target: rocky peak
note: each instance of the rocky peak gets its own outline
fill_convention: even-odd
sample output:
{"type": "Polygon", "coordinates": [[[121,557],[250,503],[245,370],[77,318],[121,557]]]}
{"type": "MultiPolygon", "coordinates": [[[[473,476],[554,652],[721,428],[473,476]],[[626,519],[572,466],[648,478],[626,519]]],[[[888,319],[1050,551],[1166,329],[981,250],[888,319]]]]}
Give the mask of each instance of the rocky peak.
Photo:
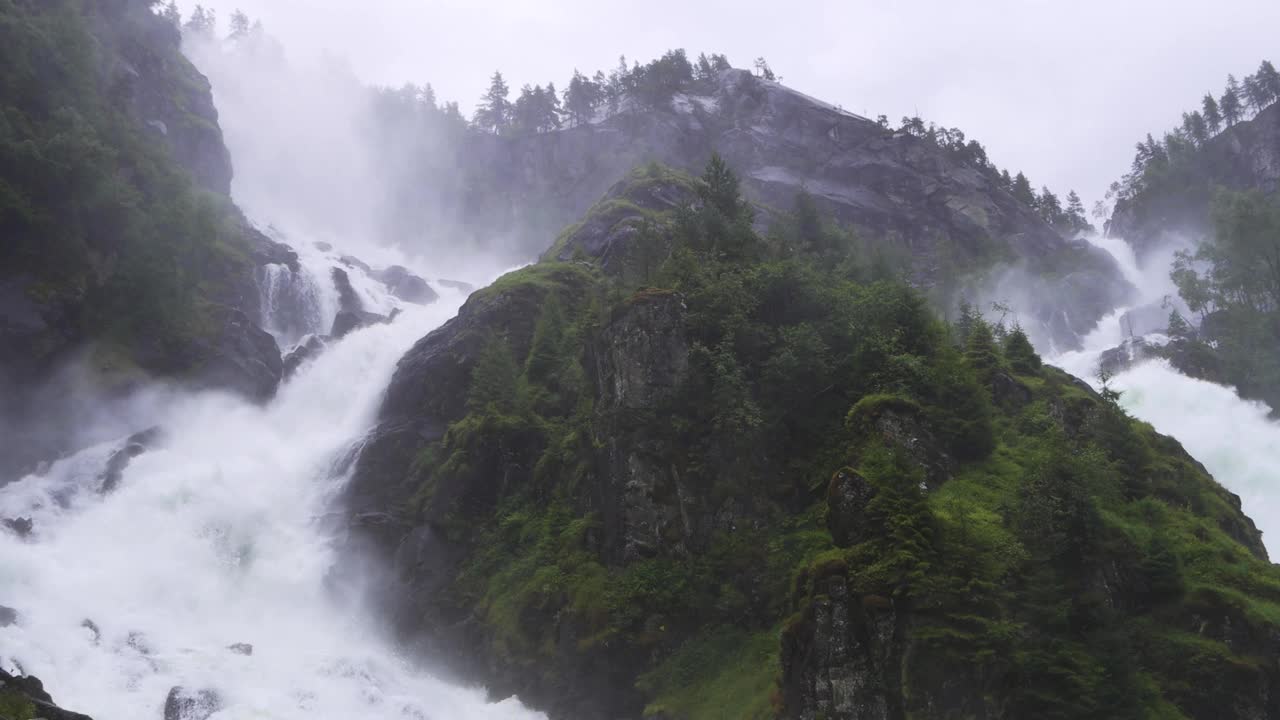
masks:
{"type": "MultiPolygon", "coordinates": [[[[924,139],[900,133],[776,83],[760,79],[743,70],[725,70],[712,88],[675,95],[669,108],[651,109],[625,101],[617,113],[559,131],[514,137],[479,136],[469,151],[493,196],[481,216],[466,219],[468,223],[497,224],[531,248],[540,248],[558,229],[591,212],[551,249],[551,256],[568,260],[578,248],[593,258],[604,254],[606,268],[617,258],[617,240],[636,234],[646,213],[631,213],[616,184],[634,168],[657,162],[680,171],[699,173],[713,151],[720,153],[741,179],[744,195],[756,205],[760,229],[793,206],[797,193],[808,191],[823,214],[856,231],[891,256],[910,259],[920,286],[985,287],[1007,270],[1017,270],[1020,286],[1038,282],[1040,290],[1025,303],[1058,347],[1070,347],[1131,290],[1109,255],[1084,242],[1065,238],[998,185],[994,172],[957,159],[948,151],[924,139]],[[606,203],[591,209],[603,193],[606,203]]],[[[642,210],[681,202],[681,189],[671,186],[671,195],[639,198],[642,210]]]]}

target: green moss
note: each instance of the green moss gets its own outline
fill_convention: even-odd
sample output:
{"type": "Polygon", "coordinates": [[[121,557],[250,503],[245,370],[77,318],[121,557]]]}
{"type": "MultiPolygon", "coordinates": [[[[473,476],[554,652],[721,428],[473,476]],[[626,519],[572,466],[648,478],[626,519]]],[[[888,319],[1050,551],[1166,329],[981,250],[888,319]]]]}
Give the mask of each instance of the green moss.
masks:
{"type": "Polygon", "coordinates": [[[31,720],[36,717],[36,707],[27,696],[12,690],[0,689],[0,716],[8,720],[31,720]]]}

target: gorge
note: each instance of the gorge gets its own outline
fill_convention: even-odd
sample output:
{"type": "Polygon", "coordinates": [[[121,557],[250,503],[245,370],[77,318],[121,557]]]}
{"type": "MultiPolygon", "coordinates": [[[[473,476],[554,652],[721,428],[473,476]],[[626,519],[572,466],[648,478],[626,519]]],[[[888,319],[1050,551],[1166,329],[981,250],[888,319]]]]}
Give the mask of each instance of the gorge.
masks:
{"type": "MultiPolygon", "coordinates": [[[[245,58],[186,38],[146,1],[0,3],[2,223],[8,238],[0,280],[4,440],[0,452],[0,717],[198,720],[241,718],[1024,718],[1280,718],[1280,574],[1267,558],[1280,432],[1264,406],[1182,372],[1184,355],[1140,355],[1125,340],[1177,349],[1162,323],[1136,331],[1129,310],[1178,308],[1167,239],[1186,219],[1120,204],[1111,237],[1062,232],[1007,189],[989,164],[730,67],[678,86],[655,108],[629,97],[585,123],[527,135],[423,133],[432,166],[371,166],[361,87],[338,93],[350,112],[299,131],[277,121],[286,104],[317,118],[335,102],[297,81],[285,101],[263,99],[301,75],[263,65],[261,82],[235,84],[245,58]],[[33,63],[66,52],[58,37],[90,49],[45,81],[33,63]],[[334,177],[317,177],[307,149],[343,140],[334,177]],[[55,160],[64,149],[96,160],[72,174],[55,160]],[[1099,363],[1119,346],[1125,357],[1100,377],[1099,363]],[[1117,234],[1141,227],[1138,255],[1117,234]]],[[[1275,106],[1220,137],[1238,157],[1273,157],[1275,106]]],[[[1163,198],[1144,207],[1188,209],[1192,201],[1163,198]]],[[[1191,230],[1213,233],[1207,204],[1191,230]]]]}

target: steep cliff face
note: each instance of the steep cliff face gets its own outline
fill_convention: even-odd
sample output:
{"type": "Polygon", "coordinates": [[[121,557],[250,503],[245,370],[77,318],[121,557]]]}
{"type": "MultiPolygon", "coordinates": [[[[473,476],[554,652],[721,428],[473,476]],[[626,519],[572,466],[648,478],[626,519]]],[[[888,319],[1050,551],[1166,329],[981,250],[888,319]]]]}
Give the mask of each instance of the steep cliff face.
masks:
{"type": "Polygon", "coordinates": [[[59,0],[46,3],[1,3],[0,37],[0,228],[7,239],[0,253],[0,411],[4,426],[0,476],[60,452],[73,418],[95,402],[126,392],[146,375],[173,378],[198,386],[224,387],[258,399],[272,395],[281,375],[280,352],[271,336],[260,329],[255,269],[266,263],[297,264],[292,252],[256,231],[227,197],[231,170],[207,82],[180,53],[178,32],[139,0],[110,0],[96,4],[59,0]],[[51,428],[32,421],[36,417],[59,418],[51,428]],[[80,369],[72,383],[61,372],[72,366],[80,369]]]}
{"type": "Polygon", "coordinates": [[[103,0],[90,6],[91,33],[100,44],[99,81],[114,104],[123,109],[160,144],[169,150],[173,159],[184,168],[201,188],[228,197],[233,173],[229,152],[224,143],[209,81],[180,53],[181,37],[178,27],[137,11],[147,4],[136,0],[103,0]]]}
{"type": "Polygon", "coordinates": [[[1010,360],[990,335],[974,331],[961,352],[912,291],[892,283],[850,280],[837,260],[770,248],[742,225],[741,207],[692,180],[648,182],[665,174],[648,170],[616,189],[583,222],[567,231],[550,258],[473,295],[457,318],[421,340],[399,364],[375,431],[358,459],[350,489],[352,542],[384,559],[391,570],[378,589],[403,634],[463,674],[562,717],[901,719],[912,717],[1280,717],[1272,706],[1277,674],[1270,587],[1280,582],[1240,504],[1181,449],[1058,370],[1010,360]],[[637,259],[657,256],[660,270],[636,275],[637,259]],[[676,211],[667,201],[692,192],[693,208],[676,211]]]}
{"type": "Polygon", "coordinates": [[[1212,233],[1210,211],[1214,190],[1219,187],[1235,190],[1260,190],[1269,194],[1280,189],[1280,104],[1274,104],[1252,119],[1228,128],[1199,148],[1194,155],[1155,186],[1118,201],[1107,227],[1109,235],[1126,239],[1140,255],[1169,242],[1198,242],[1212,233]]]}
{"type": "Polygon", "coordinates": [[[643,108],[625,103],[620,112],[577,127],[524,137],[476,136],[464,154],[475,177],[466,225],[515,236],[527,247],[539,251],[544,240],[584,214],[604,191],[636,166],[653,160],[683,170],[698,169],[715,150],[742,176],[744,194],[761,209],[757,219],[762,229],[780,213],[790,209],[802,188],[812,195],[822,211],[841,224],[856,228],[890,256],[910,260],[917,283],[941,289],[944,296],[965,287],[973,297],[1011,269],[1038,288],[1025,309],[1045,325],[1049,340],[1069,347],[1130,291],[1109,256],[1085,243],[1064,239],[996,183],[995,174],[965,163],[926,140],[883,128],[871,121],[738,69],[721,72],[716,86],[698,94],[677,94],[670,109],[643,108]]]}

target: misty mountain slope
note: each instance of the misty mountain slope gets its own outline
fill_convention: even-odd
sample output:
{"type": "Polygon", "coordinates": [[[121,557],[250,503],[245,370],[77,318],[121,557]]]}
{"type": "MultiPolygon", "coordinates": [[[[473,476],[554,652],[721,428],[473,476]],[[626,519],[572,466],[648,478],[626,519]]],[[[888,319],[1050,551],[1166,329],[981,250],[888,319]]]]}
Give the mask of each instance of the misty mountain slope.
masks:
{"type": "Polygon", "coordinates": [[[291,252],[254,230],[227,197],[231,169],[207,82],[181,54],[179,33],[138,0],[86,3],[69,0],[35,3],[7,1],[0,4],[0,230],[5,238],[0,255],[0,417],[7,418],[0,463],[8,471],[56,453],[46,428],[19,419],[29,414],[52,418],[61,403],[69,415],[82,415],[95,398],[121,391],[150,376],[178,378],[196,385],[226,387],[260,399],[272,395],[281,373],[279,350],[271,336],[257,328],[259,293],[254,277],[256,268],[268,262],[297,264],[291,252]],[[42,394],[32,391],[72,364],[87,370],[88,378],[67,379],[42,394]]]}
{"type": "Polygon", "coordinates": [[[1270,194],[1280,190],[1280,104],[1273,104],[1253,117],[1229,127],[1197,148],[1193,148],[1165,171],[1157,173],[1118,199],[1107,227],[1109,235],[1126,239],[1141,255],[1171,241],[1198,240],[1212,234],[1211,206],[1214,189],[1255,190],[1270,194]]]}
{"type": "Polygon", "coordinates": [[[1197,141],[1181,131],[1169,134],[1162,143],[1142,142],[1134,172],[1125,178],[1108,231],[1127,240],[1138,254],[1158,262],[1169,247],[1186,249],[1171,267],[1159,268],[1170,274],[1188,316],[1170,319],[1168,308],[1148,308],[1149,329],[1167,333],[1173,340],[1166,345],[1136,344],[1134,353],[1115,352],[1111,357],[1129,362],[1163,356],[1185,375],[1235,387],[1242,397],[1265,401],[1275,413],[1280,407],[1280,263],[1280,103],[1273,103],[1249,119],[1224,128],[1218,135],[1197,141]]]}
{"type": "Polygon", "coordinates": [[[1065,239],[997,184],[997,173],[953,157],[948,151],[919,137],[896,132],[743,70],[724,70],[711,88],[693,88],[675,95],[669,109],[649,107],[627,97],[618,112],[560,131],[515,137],[471,136],[462,153],[469,191],[464,200],[466,226],[497,235],[515,236],[522,245],[540,252],[539,242],[583,214],[607,188],[638,164],[653,161],[696,172],[714,149],[742,174],[744,194],[761,209],[761,221],[791,208],[798,191],[808,191],[828,216],[863,233],[889,256],[909,260],[918,283],[935,289],[941,304],[953,303],[956,291],[966,288],[971,298],[988,294],[1003,276],[1008,282],[995,300],[1017,300],[1049,341],[1069,347],[1130,290],[1109,256],[1084,243],[1065,239]],[[1027,293],[1018,285],[1036,284],[1037,292],[1027,293]]]}
{"type": "Polygon", "coordinates": [[[675,718],[1278,718],[1280,579],[1241,505],[1174,441],[1133,420],[1082,382],[1041,363],[1024,336],[968,316],[951,329],[939,324],[922,298],[800,212],[767,238],[752,230],[752,211],[723,165],[711,165],[701,180],[653,164],[636,170],[564,236],[551,256],[472,295],[456,318],[420,340],[400,362],[347,492],[353,540],[390,563],[382,597],[403,635],[462,674],[560,717],[675,718]]]}

